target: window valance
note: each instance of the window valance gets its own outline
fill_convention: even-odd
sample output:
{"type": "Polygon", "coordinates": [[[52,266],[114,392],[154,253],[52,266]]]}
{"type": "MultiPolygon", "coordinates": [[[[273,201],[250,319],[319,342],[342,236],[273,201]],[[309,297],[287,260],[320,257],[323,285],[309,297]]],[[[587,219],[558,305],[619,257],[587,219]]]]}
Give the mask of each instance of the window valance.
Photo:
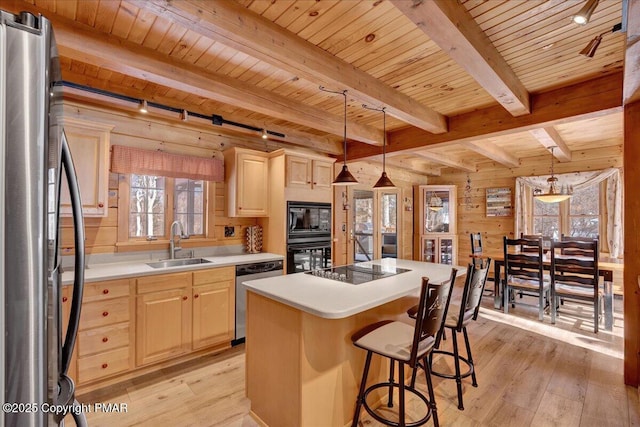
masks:
{"type": "MultiPolygon", "coordinates": [[[[555,175],[563,185],[573,186],[574,191],[598,184],[606,179],[606,194],[606,237],[611,257],[617,258],[623,254],[623,224],[622,220],[623,214],[622,198],[623,192],[619,169],[611,168],[599,171],[578,172],[555,175]]],[[[515,192],[515,231],[517,236],[521,234],[532,234],[527,219],[532,215],[531,197],[532,191],[537,188],[544,189],[548,188],[547,179],[551,175],[541,176],[517,177],[515,192]]]]}
{"type": "Polygon", "coordinates": [[[224,182],[224,163],[221,159],[172,154],[159,151],[152,151],[118,145],[113,145],[111,152],[111,171],[116,173],[154,175],[178,178],[185,178],[215,182],[224,182]]]}

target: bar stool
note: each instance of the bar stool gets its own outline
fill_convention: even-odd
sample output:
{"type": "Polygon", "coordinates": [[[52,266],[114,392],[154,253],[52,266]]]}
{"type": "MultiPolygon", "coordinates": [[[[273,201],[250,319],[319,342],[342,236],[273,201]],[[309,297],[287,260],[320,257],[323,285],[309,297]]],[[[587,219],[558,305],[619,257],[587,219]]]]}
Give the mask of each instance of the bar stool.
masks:
{"type": "Polygon", "coordinates": [[[471,375],[473,387],[478,387],[466,325],[472,320],[477,320],[481,299],[487,279],[491,259],[489,257],[484,263],[468,264],[466,280],[461,299],[458,306],[452,304],[445,320],[445,328],[451,329],[453,352],[437,349],[432,350],[430,361],[436,353],[454,358],[455,374],[453,375],[432,370],[432,374],[445,379],[455,379],[457,384],[458,408],[464,411],[462,391],[462,379],[471,375]],[[463,333],[467,354],[467,358],[462,357],[459,352],[457,337],[458,332],[463,333]],[[467,365],[467,372],[461,373],[460,361],[467,365]]]}
{"type": "Polygon", "coordinates": [[[411,426],[423,425],[433,416],[434,426],[439,427],[434,394],[427,357],[438,344],[441,336],[457,270],[452,269],[452,279],[440,284],[430,284],[428,278],[422,278],[420,297],[414,326],[398,321],[382,321],[364,328],[351,337],[355,346],[367,350],[367,355],[353,419],[352,427],[357,426],[362,406],[376,420],[386,425],[395,426],[406,426],[405,413],[405,389],[419,398],[426,406],[426,415],[418,421],[412,422],[411,426]],[[367,397],[372,391],[383,388],[388,388],[389,395],[388,406],[392,408],[392,392],[396,386],[399,391],[399,421],[395,422],[382,417],[373,410],[366,401],[367,397]],[[388,382],[374,384],[367,388],[366,382],[373,353],[389,358],[391,365],[391,377],[388,382]],[[415,370],[420,360],[422,360],[428,387],[429,399],[412,386],[406,386],[404,382],[404,364],[415,370]],[[398,362],[398,382],[394,382],[393,373],[394,362],[398,362]]]}

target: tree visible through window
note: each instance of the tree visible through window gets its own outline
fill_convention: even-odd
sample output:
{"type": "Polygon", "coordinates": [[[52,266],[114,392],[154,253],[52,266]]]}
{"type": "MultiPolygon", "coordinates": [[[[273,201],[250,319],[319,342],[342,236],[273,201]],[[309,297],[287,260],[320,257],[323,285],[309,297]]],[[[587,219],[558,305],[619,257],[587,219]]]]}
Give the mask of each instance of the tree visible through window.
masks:
{"type": "Polygon", "coordinates": [[[165,178],[157,176],[131,174],[130,183],[130,193],[129,234],[130,237],[156,236],[164,236],[165,232],[165,178]]]}
{"type": "Polygon", "coordinates": [[[203,222],[204,212],[204,181],[200,180],[196,180],[177,178],[175,180],[174,205],[175,219],[181,222],[186,232],[190,235],[200,235],[204,234],[203,222]]]}
{"type": "Polygon", "coordinates": [[[600,226],[600,186],[596,184],[587,188],[575,191],[569,200],[557,203],[544,203],[533,197],[533,233],[551,237],[558,240],[562,234],[577,237],[598,237],[600,226]]]}

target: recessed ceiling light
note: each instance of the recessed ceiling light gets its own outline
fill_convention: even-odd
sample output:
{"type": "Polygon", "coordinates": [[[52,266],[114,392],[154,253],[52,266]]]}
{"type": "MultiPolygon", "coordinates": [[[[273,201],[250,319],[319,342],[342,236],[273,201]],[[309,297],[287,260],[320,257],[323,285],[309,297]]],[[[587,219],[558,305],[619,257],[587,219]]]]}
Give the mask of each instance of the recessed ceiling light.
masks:
{"type": "Polygon", "coordinates": [[[543,50],[547,50],[554,46],[554,43],[551,43],[546,45],[541,48],[543,50]]]}

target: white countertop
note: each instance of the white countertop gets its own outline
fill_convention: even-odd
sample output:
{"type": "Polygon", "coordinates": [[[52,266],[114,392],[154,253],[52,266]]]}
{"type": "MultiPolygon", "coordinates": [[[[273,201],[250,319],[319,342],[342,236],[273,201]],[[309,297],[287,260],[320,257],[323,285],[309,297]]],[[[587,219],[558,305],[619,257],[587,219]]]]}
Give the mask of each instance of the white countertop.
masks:
{"type": "MultiPolygon", "coordinates": [[[[431,283],[441,283],[449,279],[452,267],[447,265],[388,258],[375,260],[369,263],[390,267],[410,269],[411,271],[357,285],[350,284],[302,273],[243,282],[248,290],[322,318],[335,319],[344,318],[408,295],[417,294],[420,288],[422,277],[428,277],[431,283]]],[[[457,277],[466,275],[466,267],[457,266],[457,277]]]]}
{"type": "MultiPolygon", "coordinates": [[[[204,257],[209,263],[161,268],[154,268],[147,265],[147,262],[153,262],[158,260],[97,264],[91,264],[85,271],[85,282],[106,280],[148,275],[168,273],[229,266],[268,261],[282,260],[284,256],[268,253],[258,253],[254,254],[248,254],[204,257]]],[[[67,271],[62,274],[62,285],[72,284],[74,276],[73,271],[67,271]]]]}

